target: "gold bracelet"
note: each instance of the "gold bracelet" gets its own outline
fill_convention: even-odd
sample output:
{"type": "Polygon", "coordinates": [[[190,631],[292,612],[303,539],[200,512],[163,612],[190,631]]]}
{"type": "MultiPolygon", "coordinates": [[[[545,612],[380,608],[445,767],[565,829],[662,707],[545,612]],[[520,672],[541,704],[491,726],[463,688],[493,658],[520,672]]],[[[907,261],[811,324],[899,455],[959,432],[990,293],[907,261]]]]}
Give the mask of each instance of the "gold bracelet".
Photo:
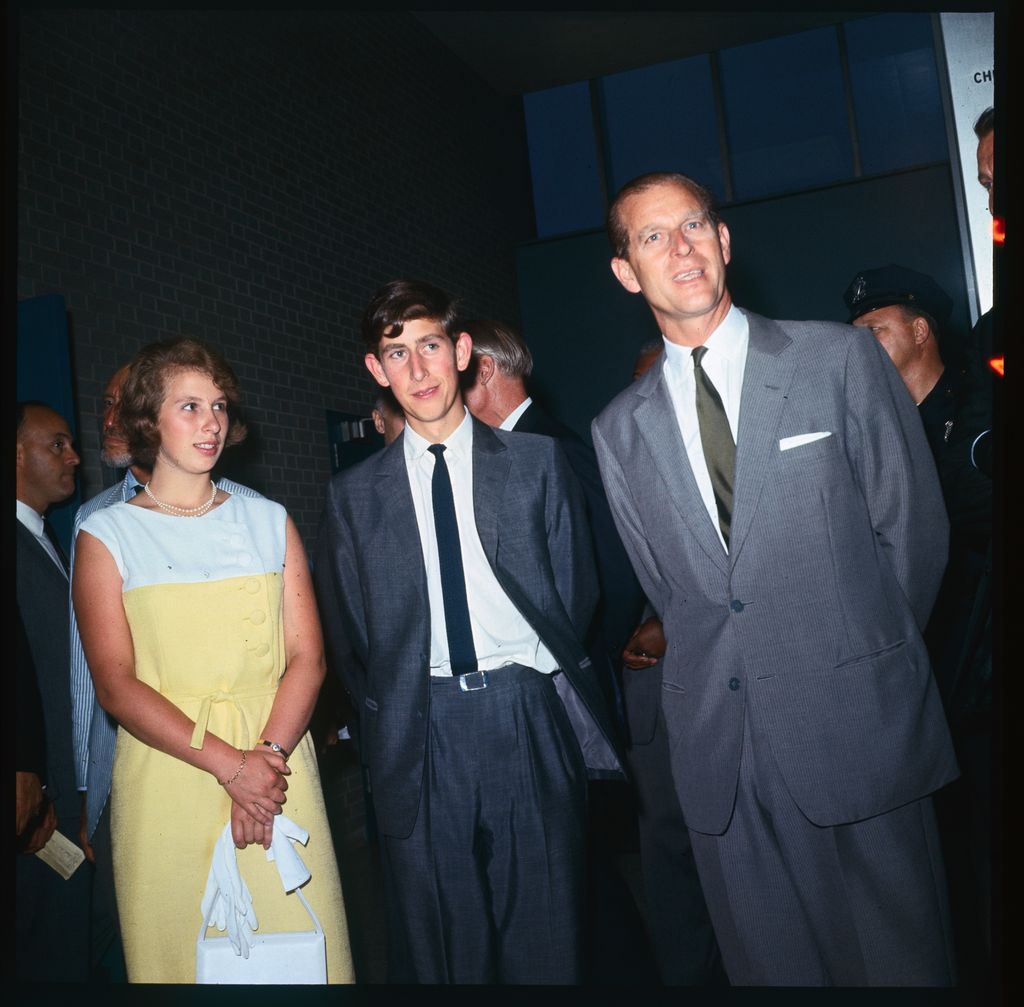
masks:
{"type": "Polygon", "coordinates": [[[245,767],[247,752],[240,750],[241,754],[241,763],[231,778],[225,781],[218,781],[219,785],[226,786],[235,782],[245,767]]]}

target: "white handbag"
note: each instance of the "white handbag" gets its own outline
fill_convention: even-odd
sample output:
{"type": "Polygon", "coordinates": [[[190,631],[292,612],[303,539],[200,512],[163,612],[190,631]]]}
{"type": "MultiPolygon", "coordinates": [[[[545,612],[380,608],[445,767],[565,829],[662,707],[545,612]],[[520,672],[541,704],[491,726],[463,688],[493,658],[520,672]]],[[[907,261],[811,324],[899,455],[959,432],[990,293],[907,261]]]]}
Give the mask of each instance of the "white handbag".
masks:
{"type": "Polygon", "coordinates": [[[305,843],[309,834],[284,816],[275,817],[274,838],[267,857],[276,863],[286,892],[294,891],[312,920],[313,930],[256,934],[257,922],[248,888],[240,875],[229,823],[217,842],[201,907],[202,916],[196,947],[196,983],[204,984],[325,984],[327,980],[325,938],[320,922],[299,887],[311,876],[292,845],[292,838],[305,843]],[[208,925],[229,932],[226,937],[207,937],[208,925]]]}

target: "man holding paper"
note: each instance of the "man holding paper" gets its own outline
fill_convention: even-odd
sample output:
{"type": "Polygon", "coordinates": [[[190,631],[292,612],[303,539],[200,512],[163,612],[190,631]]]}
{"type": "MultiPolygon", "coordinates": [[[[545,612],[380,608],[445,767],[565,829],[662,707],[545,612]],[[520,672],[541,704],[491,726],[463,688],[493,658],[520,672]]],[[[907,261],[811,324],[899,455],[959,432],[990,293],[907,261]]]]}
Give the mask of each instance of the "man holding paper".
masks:
{"type": "Polygon", "coordinates": [[[57,982],[84,982],[88,977],[90,869],[75,869],[69,878],[62,876],[81,864],[83,853],[69,838],[78,836],[80,803],[75,784],[71,737],[71,709],[69,679],[69,593],[67,560],[45,516],[48,508],[72,495],[79,458],[72,445],[72,436],[64,418],[43,403],[17,403],[16,527],[17,605],[29,650],[23,663],[33,665],[45,724],[45,793],[19,835],[19,853],[16,859],[16,973],[19,980],[57,982]],[[32,855],[42,848],[48,861],[32,855]]]}

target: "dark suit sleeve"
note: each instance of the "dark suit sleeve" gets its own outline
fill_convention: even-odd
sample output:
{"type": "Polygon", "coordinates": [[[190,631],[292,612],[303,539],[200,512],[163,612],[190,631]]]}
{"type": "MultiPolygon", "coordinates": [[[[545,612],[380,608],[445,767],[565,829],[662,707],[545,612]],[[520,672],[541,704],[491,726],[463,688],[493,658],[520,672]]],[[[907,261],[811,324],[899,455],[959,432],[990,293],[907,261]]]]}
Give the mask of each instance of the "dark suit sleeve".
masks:
{"type": "Polygon", "coordinates": [[[571,468],[581,486],[592,536],[594,555],[600,587],[600,595],[598,616],[611,660],[615,666],[626,642],[638,623],[645,599],[617,530],[606,496],[593,450],[579,439],[561,441],[571,468]]]}
{"type": "Polygon", "coordinates": [[[644,598],[610,511],[593,449],[571,429],[552,417],[532,402],[515,426],[515,430],[539,434],[555,438],[564,451],[571,470],[581,486],[589,526],[591,531],[594,556],[600,588],[600,593],[595,622],[599,627],[601,647],[606,650],[613,667],[617,666],[622,649],[638,622],[644,598]]]}
{"type": "Polygon", "coordinates": [[[975,327],[965,354],[966,373],[963,391],[954,419],[950,439],[939,457],[939,474],[948,509],[950,524],[959,533],[985,540],[991,535],[993,497],[992,476],[993,383],[996,379],[986,364],[993,351],[992,311],[982,316],[975,327]]]}
{"type": "Polygon", "coordinates": [[[552,459],[545,505],[545,520],[549,551],[556,587],[579,640],[584,639],[598,599],[598,589],[590,534],[581,490],[558,443],[551,440],[552,459]]]}
{"type": "Polygon", "coordinates": [[[42,702],[31,651],[19,608],[17,612],[16,695],[17,720],[16,727],[16,770],[20,772],[32,772],[37,774],[41,780],[46,781],[46,758],[45,725],[42,702]]]}
{"type": "Polygon", "coordinates": [[[918,627],[923,631],[937,594],[947,559],[949,528],[934,460],[915,406],[895,366],[875,339],[859,330],[851,337],[846,366],[847,451],[863,493],[881,554],[886,558],[914,613],[918,627]]]}
{"type": "Polygon", "coordinates": [[[342,681],[351,698],[357,717],[362,708],[366,687],[365,665],[367,653],[366,622],[351,528],[345,517],[341,503],[342,488],[336,478],[330,483],[314,554],[314,583],[324,638],[328,666],[342,681]]]}

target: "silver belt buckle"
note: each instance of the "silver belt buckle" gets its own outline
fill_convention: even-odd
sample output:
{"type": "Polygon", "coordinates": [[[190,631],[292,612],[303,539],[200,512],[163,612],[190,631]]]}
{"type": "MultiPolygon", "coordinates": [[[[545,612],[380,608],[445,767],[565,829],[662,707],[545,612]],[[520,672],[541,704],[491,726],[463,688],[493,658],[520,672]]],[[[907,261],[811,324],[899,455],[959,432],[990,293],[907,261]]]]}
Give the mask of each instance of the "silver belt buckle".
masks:
{"type": "Polygon", "coordinates": [[[465,692],[482,690],[487,687],[487,674],[483,671],[469,672],[459,676],[459,681],[460,689],[465,692]]]}

